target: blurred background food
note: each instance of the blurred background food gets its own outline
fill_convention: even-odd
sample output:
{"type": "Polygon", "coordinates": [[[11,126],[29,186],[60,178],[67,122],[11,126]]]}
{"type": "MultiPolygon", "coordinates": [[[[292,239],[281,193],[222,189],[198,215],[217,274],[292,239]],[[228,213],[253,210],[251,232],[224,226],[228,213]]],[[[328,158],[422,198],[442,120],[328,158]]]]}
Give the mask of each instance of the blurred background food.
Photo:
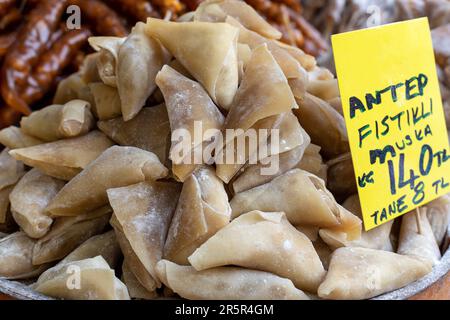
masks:
{"type": "MultiPolygon", "coordinates": [[[[438,76],[440,81],[442,98],[446,117],[447,127],[450,128],[450,0],[445,0],[302,0],[302,16],[319,31],[323,38],[329,42],[330,36],[333,34],[400,21],[422,17],[428,17],[433,40],[436,59],[438,76]]],[[[335,73],[331,49],[318,56],[318,64],[327,68],[335,73]]]]}
{"type": "MultiPolygon", "coordinates": [[[[132,37],[157,38],[176,58],[170,62],[157,43],[151,60],[140,45],[122,46],[122,41],[136,22],[151,17],[189,22],[199,2],[176,0],[64,0],[16,1],[0,0],[2,49],[0,72],[0,110],[2,127],[17,122],[19,117],[42,107],[47,107],[21,120],[20,128],[13,125],[0,131],[0,140],[5,147],[0,156],[1,171],[4,175],[1,187],[0,242],[9,256],[0,261],[0,273],[11,279],[36,277],[58,260],[79,254],[85,240],[94,251],[103,249],[103,243],[111,240],[111,232],[87,240],[108,226],[111,202],[115,216],[111,222],[125,255],[124,266],[117,265],[121,250],[115,245],[116,262],[97,261],[104,273],[115,274],[111,268],[123,269],[124,282],[133,282],[146,289],[144,299],[171,292],[155,292],[154,275],[140,265],[153,265],[141,259],[134,248],[146,248],[151,244],[139,236],[140,230],[124,232],[124,226],[138,221],[146,210],[131,205],[137,201],[118,201],[141,193],[140,188],[124,186],[142,178],[140,166],[130,166],[129,152],[141,157],[147,150],[155,153],[180,181],[187,179],[191,166],[170,165],[168,156],[170,132],[179,126],[170,123],[170,119],[194,120],[193,115],[184,116],[178,97],[182,90],[188,100],[199,93],[210,102],[210,96],[195,82],[191,93],[188,87],[178,83],[193,83],[181,74],[193,63],[186,60],[186,52],[196,60],[209,63],[235,40],[236,31],[214,51],[210,50],[217,40],[202,36],[192,25],[168,24],[158,19],[150,19],[145,33],[137,26],[132,37]],[[69,201],[79,214],[104,206],[75,220],[66,216],[69,201]],[[107,199],[104,194],[108,186],[121,186],[126,189],[107,199]],[[82,22],[74,31],[71,27],[73,13],[80,9],[82,22]],[[20,218],[29,213],[45,218],[37,224],[20,218]],[[179,44],[184,37],[194,39],[194,47],[179,44]],[[88,37],[91,46],[101,51],[92,55],[87,43],[88,37]],[[133,92],[120,90],[127,86],[133,88],[146,85],[133,92]],[[139,101],[131,106],[126,103],[136,96],[139,101]],[[135,280],[126,281],[127,268],[135,280]],[[163,38],[156,35],[168,25],[163,38]],[[28,201],[39,203],[38,211],[28,201]],[[62,190],[62,181],[71,181],[62,190]],[[124,55],[115,53],[126,47],[124,55]],[[117,218],[121,211],[128,217],[117,218]],[[47,210],[52,213],[52,220],[46,215],[47,210]],[[19,226],[25,231],[6,234],[18,230],[19,226]],[[84,193],[86,185],[92,191],[84,193]]],[[[252,40],[242,41],[240,71],[258,90],[245,89],[253,86],[240,85],[241,94],[233,94],[248,102],[271,96],[265,101],[280,101],[277,105],[268,103],[266,107],[277,121],[269,124],[283,130],[282,135],[288,138],[278,173],[264,177],[258,174],[261,163],[229,169],[216,163],[217,176],[227,183],[224,187],[212,170],[202,171],[201,179],[193,175],[186,182],[186,195],[163,197],[149,203],[153,211],[154,203],[168,214],[175,204],[181,209],[179,217],[200,213],[184,204],[201,198],[205,173],[218,181],[209,187],[221,191],[220,222],[193,233],[193,248],[212,235],[227,222],[228,196],[233,198],[229,212],[242,213],[261,207],[248,207],[252,197],[275,200],[263,203],[265,210],[308,214],[318,201],[317,212],[343,218],[338,229],[317,220],[296,226],[311,242],[308,250],[317,255],[314,266],[301,268],[320,276],[330,265],[330,253],[342,246],[366,247],[380,257],[393,250],[408,255],[409,236],[418,236],[412,226],[419,221],[421,226],[429,224],[427,237],[420,237],[431,245],[430,262],[436,263],[448,246],[447,230],[450,204],[448,197],[443,197],[428,205],[417,221],[413,213],[358,236],[361,227],[359,201],[336,77],[327,68],[334,70],[329,41],[331,34],[426,15],[430,18],[438,69],[447,116],[449,112],[449,1],[374,1],[368,0],[292,1],[245,0],[282,32],[282,41],[299,49],[241,28],[241,35],[251,34],[272,47],[273,55],[264,47],[253,47],[252,40]],[[287,73],[283,90],[269,91],[280,72],[287,73]],[[253,63],[243,61],[252,48],[256,57],[253,63]],[[291,176],[296,179],[294,193],[284,193],[292,183],[291,176]],[[295,208],[283,206],[294,198],[295,208]],[[300,107],[291,113],[290,108],[297,103],[300,107]],[[201,187],[192,190],[192,181],[201,187]],[[253,188],[262,188],[263,196],[253,188]]],[[[242,120],[257,124],[265,113],[227,117],[228,122],[211,101],[205,117],[215,113],[214,128],[241,127],[242,120]]],[[[238,1],[209,0],[196,12],[217,14],[200,21],[216,21],[222,13],[215,3],[233,2],[235,11],[223,11],[238,21],[242,7],[256,16],[252,9],[238,1]]],[[[431,271],[397,255],[393,261],[399,259],[419,270],[414,278],[395,284],[396,289],[431,271]]],[[[61,293],[45,291],[45,284],[54,270],[50,269],[32,288],[48,295],[65,298],[61,293]]],[[[167,218],[163,225],[151,223],[158,231],[180,229],[179,218],[167,218]]],[[[228,78],[213,86],[212,94],[217,97],[216,88],[228,87],[233,80],[228,78]]],[[[153,257],[160,257],[167,243],[161,242],[159,250],[153,257]]],[[[265,33],[279,34],[263,22],[265,33]]],[[[229,62],[229,70],[236,71],[237,59],[229,62]]],[[[246,110],[260,104],[248,105],[235,99],[246,110]]],[[[372,290],[370,296],[392,289],[391,283],[385,291],[372,290]]],[[[378,268],[376,259],[370,253],[367,258],[378,268]]],[[[345,275],[358,287],[362,282],[345,275]]],[[[206,35],[213,24],[203,24],[206,35]]],[[[401,279],[404,274],[394,273],[393,279],[401,279]]],[[[225,33],[223,24],[215,35],[225,33]]],[[[368,298],[365,292],[353,298],[368,298]]],[[[238,76],[232,90],[238,89],[238,76]]],[[[343,255],[343,266],[350,261],[343,255]]],[[[304,221],[296,216],[296,225],[304,221]]],[[[321,297],[334,298],[323,292],[321,297]]],[[[366,268],[366,260],[358,259],[366,268]]],[[[233,255],[227,263],[233,265],[233,255]]]]}
{"type": "MultiPolygon", "coordinates": [[[[57,84],[61,79],[78,70],[86,54],[90,52],[86,39],[90,36],[124,36],[129,32],[132,25],[149,17],[156,17],[176,20],[185,13],[194,10],[202,0],[0,0],[0,87],[1,91],[0,104],[0,128],[16,123],[21,115],[50,104],[57,84]],[[66,9],[72,5],[77,5],[81,10],[81,29],[69,30],[66,22],[73,12],[66,9]]],[[[448,105],[450,101],[450,1],[446,0],[258,0],[244,0],[262,15],[283,34],[282,41],[298,47],[317,58],[320,64],[333,69],[329,38],[331,34],[376,25],[428,15],[433,33],[444,102],[448,105]]]]}

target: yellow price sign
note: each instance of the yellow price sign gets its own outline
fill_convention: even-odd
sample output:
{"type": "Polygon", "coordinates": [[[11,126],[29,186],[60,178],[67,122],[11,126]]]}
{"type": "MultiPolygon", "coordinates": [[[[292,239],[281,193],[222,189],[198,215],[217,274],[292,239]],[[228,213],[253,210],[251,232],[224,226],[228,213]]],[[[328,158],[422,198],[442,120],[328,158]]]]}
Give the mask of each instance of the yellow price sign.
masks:
{"type": "Polygon", "coordinates": [[[450,152],[429,26],[427,17],[373,28],[333,35],[332,42],[339,85],[363,215],[365,230],[369,230],[425,204],[445,194],[450,192],[450,152]]]}

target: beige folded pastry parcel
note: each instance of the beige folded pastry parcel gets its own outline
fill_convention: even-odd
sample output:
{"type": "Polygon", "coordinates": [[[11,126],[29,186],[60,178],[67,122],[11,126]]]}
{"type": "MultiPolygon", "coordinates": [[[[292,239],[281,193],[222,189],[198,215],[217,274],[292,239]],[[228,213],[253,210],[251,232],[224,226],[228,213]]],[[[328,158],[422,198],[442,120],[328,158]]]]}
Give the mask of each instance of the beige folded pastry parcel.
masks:
{"type": "Polygon", "coordinates": [[[130,298],[126,286],[115,276],[115,272],[101,256],[96,257],[58,265],[44,272],[33,286],[36,291],[52,297],[73,300],[129,300],[130,298]]]}
{"type": "Polygon", "coordinates": [[[64,138],[68,138],[83,135],[90,131],[94,125],[94,119],[90,109],[90,103],[82,100],[72,100],[62,105],[51,105],[37,111],[35,111],[28,116],[22,118],[20,123],[21,129],[24,133],[32,136],[44,141],[50,142],[64,138]]]}
{"type": "Polygon", "coordinates": [[[21,161],[27,165],[38,169],[44,173],[55,178],[68,181],[78,174],[107,149],[114,144],[108,137],[98,130],[94,130],[88,134],[78,137],[51,142],[29,147],[12,150],[10,153],[14,158],[21,161]]]}
{"type": "Polygon", "coordinates": [[[189,264],[187,258],[202,244],[219,230],[228,224],[230,219],[231,211],[228,201],[228,197],[222,182],[215,174],[214,169],[203,166],[197,169],[184,183],[175,213],[171,223],[164,249],[164,258],[179,264],[189,264]]]}
{"type": "Polygon", "coordinates": [[[72,216],[96,209],[108,204],[106,189],[121,187],[148,180],[154,180],[162,178],[166,176],[168,171],[159,161],[155,154],[133,147],[125,147],[113,146],[102,153],[96,160],[92,162],[80,173],[66,184],[51,202],[46,210],[53,216],[72,216]]]}
{"type": "Polygon", "coordinates": [[[127,187],[108,189],[107,192],[109,201],[114,211],[114,215],[113,224],[116,230],[122,250],[127,261],[129,267],[136,277],[149,291],[153,291],[161,285],[156,275],[155,268],[157,262],[162,258],[164,245],[171,219],[175,210],[181,187],[179,183],[171,182],[152,181],[135,184],[127,187]],[[154,281],[154,286],[149,285],[146,280],[150,276],[154,281]],[[125,247],[123,242],[126,241],[125,247]]]}
{"type": "Polygon", "coordinates": [[[291,280],[297,288],[314,293],[322,281],[325,274],[324,268],[310,240],[288,222],[284,213],[278,212],[270,212],[252,211],[237,218],[220,230],[197,249],[188,259],[192,266],[198,271],[204,270],[220,266],[233,265],[269,272],[291,280]]]}
{"type": "Polygon", "coordinates": [[[166,260],[161,260],[157,265],[157,272],[162,282],[182,297],[187,299],[222,300],[309,300],[309,297],[293,285],[292,281],[267,272],[234,267],[219,267],[197,272],[192,266],[181,266],[166,260]]]}
{"type": "Polygon", "coordinates": [[[171,22],[152,18],[148,18],[146,32],[151,36],[159,40],[162,44],[189,72],[195,79],[201,83],[214,101],[222,108],[228,109],[232,102],[238,86],[238,70],[237,47],[238,29],[226,23],[195,22],[171,22]]]}
{"type": "Polygon", "coordinates": [[[332,255],[327,275],[325,279],[318,289],[318,296],[325,299],[367,299],[402,287],[422,277],[431,271],[431,264],[411,257],[400,255],[395,253],[372,249],[351,247],[352,248],[339,248],[332,255]]]}

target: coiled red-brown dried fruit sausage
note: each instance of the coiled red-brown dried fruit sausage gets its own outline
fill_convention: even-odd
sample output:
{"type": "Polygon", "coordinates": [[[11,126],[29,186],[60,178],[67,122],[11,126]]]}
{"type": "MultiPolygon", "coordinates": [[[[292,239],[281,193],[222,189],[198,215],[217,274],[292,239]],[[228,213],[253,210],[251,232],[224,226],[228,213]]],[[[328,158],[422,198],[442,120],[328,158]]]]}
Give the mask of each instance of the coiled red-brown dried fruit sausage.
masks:
{"type": "Polygon", "coordinates": [[[16,0],[0,0],[0,17],[2,17],[8,13],[15,5],[16,4],[16,0]]]}
{"type": "Polygon", "coordinates": [[[4,34],[0,35],[0,58],[2,58],[7,52],[9,48],[12,44],[16,38],[17,34],[17,31],[14,31],[7,34],[4,34]]]}
{"type": "Polygon", "coordinates": [[[22,114],[4,105],[1,105],[1,100],[0,102],[0,128],[3,128],[12,124],[17,123],[21,115],[22,114]]]}
{"type": "Polygon", "coordinates": [[[301,16],[290,10],[290,15],[291,19],[295,22],[299,30],[303,33],[305,37],[305,52],[314,55],[318,55],[322,52],[327,50],[328,46],[318,31],[301,16]]]}
{"type": "Polygon", "coordinates": [[[172,17],[176,17],[181,13],[184,11],[185,5],[179,0],[152,0],[153,4],[160,9],[162,15],[166,15],[169,11],[172,15],[172,17]]]}
{"type": "Polygon", "coordinates": [[[18,8],[12,7],[6,14],[2,15],[0,15],[0,30],[4,30],[8,28],[10,29],[17,23],[22,19],[22,14],[18,8]]]}
{"type": "Polygon", "coordinates": [[[25,114],[30,114],[30,109],[26,102],[19,96],[20,87],[26,84],[27,80],[32,68],[46,49],[47,44],[58,25],[62,14],[68,1],[62,0],[42,0],[30,13],[26,22],[22,27],[19,32],[17,40],[6,54],[1,71],[1,94],[7,105],[19,112],[25,114]]]}
{"type": "Polygon", "coordinates": [[[157,18],[160,17],[159,13],[155,10],[150,2],[146,0],[103,0],[112,7],[117,8],[117,12],[122,12],[136,22],[137,21],[145,21],[149,17],[153,17],[157,18]]]}
{"type": "Polygon", "coordinates": [[[82,23],[87,20],[95,34],[99,35],[108,36],[116,36],[121,37],[126,36],[128,32],[123,23],[120,17],[111,9],[105,4],[100,1],[96,0],[69,0],[69,5],[75,5],[80,6],[82,23]]]}
{"type": "Polygon", "coordinates": [[[42,98],[54,84],[57,76],[69,65],[76,56],[81,47],[86,43],[88,37],[92,35],[88,29],[83,28],[79,30],[73,30],[65,32],[63,36],[55,42],[55,43],[47,52],[43,54],[41,58],[37,64],[28,80],[28,85],[22,94],[24,100],[30,104],[42,98]]]}

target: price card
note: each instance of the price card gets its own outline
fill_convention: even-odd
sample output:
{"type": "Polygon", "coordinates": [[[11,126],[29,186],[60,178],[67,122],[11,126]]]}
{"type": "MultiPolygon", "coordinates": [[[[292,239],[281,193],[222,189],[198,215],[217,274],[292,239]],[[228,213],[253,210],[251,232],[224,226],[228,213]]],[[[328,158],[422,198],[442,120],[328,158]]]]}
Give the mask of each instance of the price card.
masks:
{"type": "Polygon", "coordinates": [[[343,109],[347,127],[355,173],[362,208],[365,230],[369,230],[425,204],[445,194],[450,192],[450,151],[429,26],[427,18],[416,19],[332,36],[332,43],[343,109]]]}

